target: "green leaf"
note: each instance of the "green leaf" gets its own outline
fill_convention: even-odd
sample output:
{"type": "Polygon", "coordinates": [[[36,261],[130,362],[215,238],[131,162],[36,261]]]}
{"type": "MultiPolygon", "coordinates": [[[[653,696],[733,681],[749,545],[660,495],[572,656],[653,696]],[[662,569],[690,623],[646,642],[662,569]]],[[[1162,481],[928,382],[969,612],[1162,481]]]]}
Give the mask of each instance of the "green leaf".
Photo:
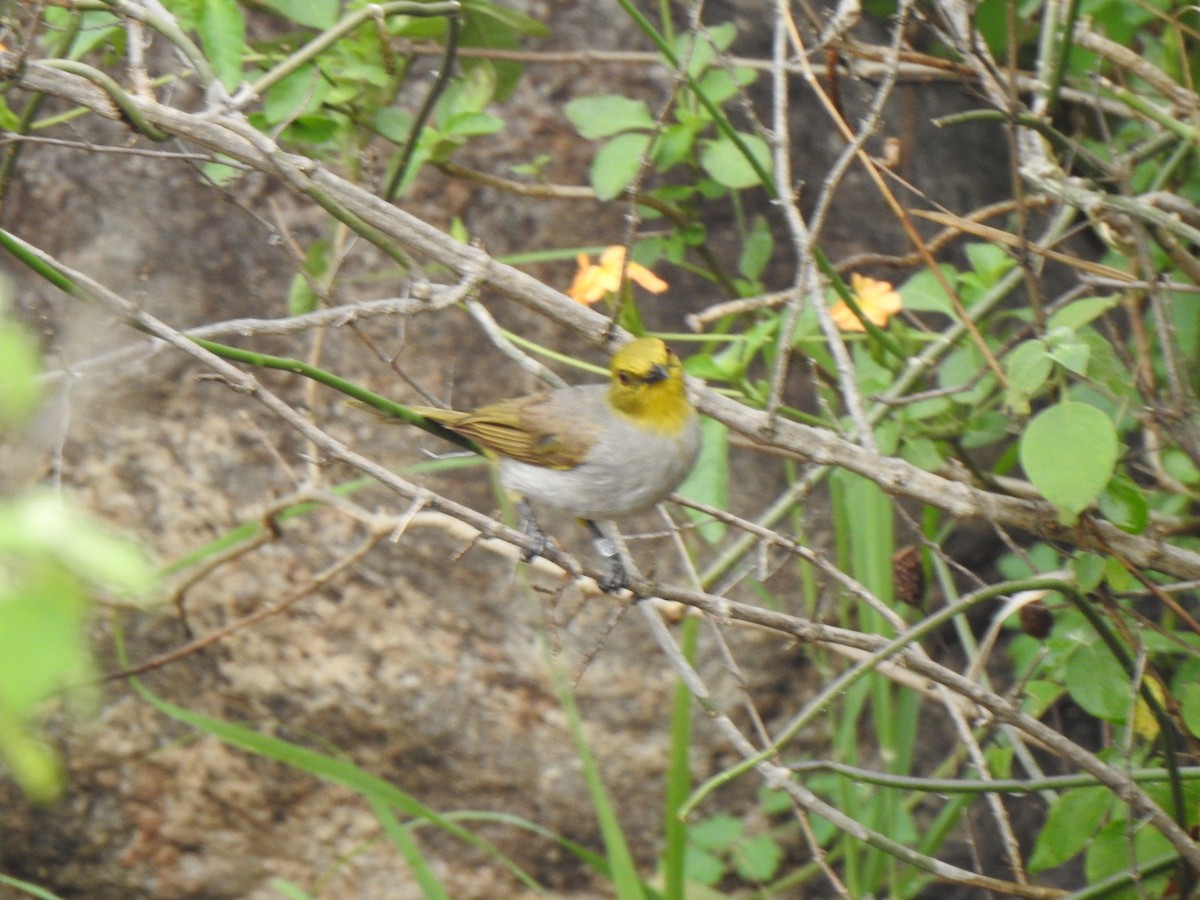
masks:
{"type": "Polygon", "coordinates": [[[1118,473],[1109,483],[1098,499],[1098,507],[1102,515],[1120,529],[1132,534],[1142,534],[1149,523],[1150,513],[1148,501],[1142,490],[1129,478],[1118,473]]]}
{"type": "Polygon", "coordinates": [[[648,148],[650,140],[649,134],[629,133],[617,136],[603,145],[597,153],[590,171],[590,180],[599,200],[610,200],[620,195],[635,179],[640,169],[642,159],[648,148]]]}
{"type": "Polygon", "coordinates": [[[1009,433],[1010,418],[996,410],[980,409],[972,413],[968,421],[961,440],[962,446],[966,449],[974,449],[992,444],[1007,437],[1009,433]]]}
{"type": "Polygon", "coordinates": [[[332,27],[338,20],[338,0],[258,0],[262,5],[273,10],[282,16],[300,25],[322,30],[332,27]]]}
{"type": "Polygon", "coordinates": [[[227,90],[234,91],[242,80],[243,55],[245,51],[245,22],[236,0],[203,0],[197,22],[197,30],[207,57],[218,78],[227,90]]]}
{"type": "Polygon", "coordinates": [[[316,111],[328,90],[328,82],[323,78],[315,65],[310,64],[301,67],[283,79],[268,91],[263,102],[263,113],[268,123],[275,124],[294,118],[302,113],[316,111]]]}
{"type": "MultiPolygon", "coordinates": [[[[69,50],[69,58],[77,60],[86,56],[94,50],[111,43],[114,50],[123,36],[120,20],[107,11],[94,10],[84,12],[79,24],[79,31],[69,50]]],[[[48,24],[51,19],[48,9],[46,16],[48,24]]],[[[62,26],[55,27],[65,27],[65,21],[62,26]]]]}
{"type": "Polygon", "coordinates": [[[317,145],[326,143],[337,135],[341,127],[341,122],[337,119],[330,116],[318,114],[306,114],[298,117],[286,128],[286,136],[290,140],[317,145]]]}
{"type": "Polygon", "coordinates": [[[645,102],[614,94],[578,98],[569,102],[564,110],[568,119],[582,137],[591,140],[607,137],[627,131],[653,129],[655,123],[645,102]]]}
{"type": "Polygon", "coordinates": [[[674,50],[676,58],[685,64],[687,73],[693,77],[698,77],[713,62],[718,52],[722,52],[729,47],[736,36],[736,27],[731,21],[713,26],[699,33],[689,31],[682,34],[675,41],[674,50]]]}
{"type": "Polygon", "coordinates": [[[380,60],[373,56],[363,60],[347,59],[343,56],[333,58],[321,58],[322,71],[328,80],[342,89],[348,89],[355,92],[348,96],[344,94],[339,95],[339,102],[345,102],[356,97],[366,86],[379,87],[387,87],[391,78],[380,60]]]}
{"type": "Polygon", "coordinates": [[[475,136],[495,133],[504,127],[504,121],[498,117],[487,113],[479,112],[468,112],[457,114],[449,118],[443,126],[443,132],[448,135],[475,136]]]}
{"type": "Polygon", "coordinates": [[[739,875],[746,880],[758,883],[768,882],[774,877],[783,854],[782,847],[768,834],[759,834],[738,844],[734,853],[734,864],[739,875]]]}
{"type": "Polygon", "coordinates": [[[1078,340],[1089,347],[1088,376],[1098,382],[1117,398],[1129,400],[1136,403],[1137,389],[1135,379],[1115,351],[1111,343],[1092,328],[1086,327],[1077,333],[1078,340]]]}
{"type": "Polygon", "coordinates": [[[1082,341],[1072,339],[1051,341],[1049,355],[1051,359],[1070,371],[1081,376],[1086,375],[1090,358],[1090,347],[1082,341]]]}
{"type": "Polygon", "coordinates": [[[951,399],[960,405],[974,406],[990,394],[995,386],[995,377],[987,368],[980,350],[972,343],[967,343],[959,347],[947,356],[938,370],[938,386],[947,390],[958,388],[965,388],[951,395],[951,399]]]}
{"type": "Polygon", "coordinates": [[[905,439],[900,448],[900,455],[906,461],[926,471],[935,472],[941,468],[945,461],[946,455],[935,441],[922,437],[905,439]]]}
{"type": "Polygon", "coordinates": [[[1087,593],[1094,591],[1100,585],[1104,577],[1107,557],[1096,553],[1079,552],[1072,561],[1076,582],[1080,590],[1087,593]]]}
{"type": "Polygon", "coordinates": [[[742,820],[726,813],[719,813],[695,823],[689,830],[689,840],[697,846],[710,850],[719,850],[728,848],[741,839],[743,831],[742,820]]]}
{"type": "Polygon", "coordinates": [[[982,285],[989,286],[999,280],[1002,275],[1014,266],[1015,262],[1004,249],[996,245],[983,243],[971,243],[966,245],[965,252],[971,264],[973,270],[980,278],[982,285]]]}
{"type": "Polygon", "coordinates": [[[0,430],[26,421],[36,411],[42,396],[42,389],[36,378],[41,369],[40,358],[34,336],[18,323],[0,317],[0,430]]]}
{"type": "Polygon", "coordinates": [[[134,545],[122,540],[67,505],[57,496],[47,491],[30,493],[11,503],[0,506],[0,554],[31,558],[50,557],[76,576],[90,584],[107,586],[126,593],[136,593],[146,590],[153,583],[153,572],[141,551],[134,545]]]}
{"type": "Polygon", "coordinates": [[[1200,472],[1189,456],[1175,448],[1168,448],[1163,454],[1162,462],[1164,470],[1172,477],[1185,484],[1194,485],[1200,482],[1200,472]]]}
{"type": "Polygon", "coordinates": [[[7,102],[7,98],[0,96],[0,129],[10,132],[19,132],[21,128],[21,122],[20,118],[9,106],[7,102]]]}
{"type": "Polygon", "coordinates": [[[659,171],[665,171],[691,157],[696,139],[696,130],[685,125],[676,124],[665,126],[658,135],[654,145],[653,159],[659,171]]]}
{"type": "MultiPolygon", "coordinates": [[[[1021,711],[1035,718],[1039,718],[1061,698],[1064,692],[1063,686],[1059,683],[1045,680],[1033,679],[1028,682],[1025,687],[1025,695],[1022,700],[1021,711]]],[[[1038,649],[1037,653],[1041,652],[1041,644],[1037,642],[1038,649]]],[[[1022,636],[1032,641],[1034,639],[1022,636]]]]}
{"type": "MultiPolygon", "coordinates": [[[[923,269],[912,276],[898,288],[905,309],[917,312],[936,312],[952,314],[953,310],[949,295],[943,287],[934,272],[928,269],[923,269]]],[[[957,271],[951,264],[941,264],[939,269],[948,284],[953,286],[958,276],[957,271]]]]}
{"type": "Polygon", "coordinates": [[[757,73],[752,69],[745,67],[738,67],[731,71],[723,68],[714,69],[705,73],[698,84],[700,91],[714,105],[719,106],[737,94],[742,87],[753,82],[757,73]]]}
{"type": "Polygon", "coordinates": [[[987,765],[987,770],[993,778],[1013,778],[1012,766],[1015,755],[1014,747],[992,746],[985,751],[985,758],[987,765]]]}
{"type": "Polygon", "coordinates": [[[1118,455],[1119,443],[1113,421],[1100,410],[1088,404],[1068,401],[1045,409],[1030,422],[1020,440],[1019,457],[1028,477],[1047,500],[1071,516],[1075,516],[1095,500],[1111,478],[1118,455]]]}
{"type": "Polygon", "coordinates": [[[27,729],[23,722],[0,711],[0,760],[26,796],[35,803],[46,804],[53,802],[61,795],[65,781],[64,769],[56,752],[27,729]]]}
{"type": "Polygon", "coordinates": [[[527,176],[536,180],[543,180],[542,172],[550,161],[551,158],[549,154],[542,153],[536,155],[530,162],[526,163],[515,164],[510,167],[510,171],[514,174],[527,176]]]}
{"type": "Polygon", "coordinates": [[[1200,684],[1194,681],[1183,686],[1177,694],[1180,705],[1180,712],[1184,723],[1193,736],[1200,737],[1200,684]]]}
{"type": "MultiPolygon", "coordinates": [[[[1174,851],[1172,845],[1159,831],[1144,823],[1131,823],[1121,817],[1110,822],[1094,837],[1085,859],[1085,871],[1089,884],[1128,870],[1133,865],[1168,856],[1174,851]],[[1132,848],[1129,842],[1132,835],[1132,848]]],[[[1133,900],[1140,897],[1164,897],[1168,874],[1139,880],[1137,888],[1130,886],[1124,890],[1106,892],[1105,900],[1133,900]]]]}
{"type": "Polygon", "coordinates": [[[29,715],[35,705],[69,680],[84,675],[89,667],[88,650],[83,628],[88,608],[86,595],[79,580],[51,561],[35,559],[25,572],[12,580],[0,596],[0,683],[0,711],[19,720],[29,715]]]}
{"type": "Polygon", "coordinates": [[[1114,802],[1111,792],[1103,787],[1098,786],[1067,790],[1052,803],[1029,861],[1030,872],[1038,872],[1061,865],[1082,851],[1093,837],[1114,802]]]}
{"type": "MultiPolygon", "coordinates": [[[[697,462],[679,489],[680,493],[692,500],[722,509],[728,508],[728,436],[726,426],[714,419],[704,418],[702,422],[703,440],[701,452],[697,462]]],[[[726,526],[701,513],[689,510],[689,517],[702,523],[699,528],[701,536],[711,543],[717,543],[724,535],[726,526]]]]}
{"type": "MultiPolygon", "coordinates": [[[[473,13],[476,6],[489,6],[493,10],[498,8],[493,4],[478,4],[468,0],[464,2],[465,20],[460,33],[461,44],[465,47],[482,47],[505,51],[520,50],[521,46],[515,33],[504,25],[499,26],[491,15],[478,16],[473,13]]],[[[465,70],[486,66],[495,76],[495,99],[503,101],[510,96],[522,73],[521,63],[500,60],[462,59],[465,70]]],[[[439,35],[435,40],[444,41],[439,35]]]]}
{"type": "Polygon", "coordinates": [[[292,282],[288,287],[288,316],[302,316],[306,313],[310,313],[317,308],[317,297],[307,279],[297,271],[292,277],[292,282]]]}
{"type": "Polygon", "coordinates": [[[1065,673],[1066,688],[1074,701],[1088,713],[1103,720],[1118,723],[1124,722],[1131,713],[1133,705],[1133,694],[1129,676],[1107,646],[1098,640],[1075,649],[1067,663],[1065,673]]]}
{"type": "Polygon", "coordinates": [[[328,270],[328,242],[323,240],[313,241],[306,254],[304,268],[309,278],[300,272],[294,275],[291,283],[287,300],[287,311],[290,316],[302,315],[317,309],[318,298],[311,285],[309,279],[320,280],[328,270]]]}
{"type": "Polygon", "coordinates": [[[1034,339],[1023,342],[1013,349],[1004,359],[1004,367],[1011,391],[1025,398],[1031,397],[1039,390],[1051,373],[1053,366],[1045,345],[1041,340],[1034,339]]]}
{"type": "Polygon", "coordinates": [[[751,228],[745,238],[738,264],[738,272],[747,279],[756,280],[760,278],[771,258],[774,248],[773,236],[766,218],[762,216],[755,216],[751,224],[751,228]]]}
{"type": "Polygon", "coordinates": [[[717,857],[693,845],[685,847],[684,870],[686,879],[690,882],[706,886],[713,886],[725,875],[725,866],[717,857]]]}
{"type": "Polygon", "coordinates": [[[414,122],[414,117],[406,111],[393,107],[387,107],[377,111],[374,118],[374,126],[378,133],[395,143],[400,144],[406,143],[409,138],[414,122]]]}
{"type": "Polygon", "coordinates": [[[546,37],[550,34],[548,27],[541,21],[509,7],[498,4],[489,0],[462,0],[463,9],[473,18],[490,20],[485,25],[491,33],[506,32],[511,36],[546,37]]]}
{"type": "Polygon", "coordinates": [[[903,417],[907,422],[918,422],[944,416],[948,414],[952,414],[955,408],[953,403],[948,397],[931,397],[923,400],[918,400],[903,407],[904,412],[903,417]]]}
{"type": "Polygon", "coordinates": [[[206,162],[201,167],[204,176],[216,184],[222,186],[230,185],[243,173],[241,168],[218,162],[206,162]]]}
{"type": "Polygon", "coordinates": [[[496,97],[497,85],[497,75],[493,67],[485,65],[476,65],[468,69],[448,86],[437,104],[435,118],[439,128],[445,130],[449,122],[461,114],[482,112],[496,97]]]}
{"type": "Polygon", "coordinates": [[[1109,558],[1106,567],[1106,582],[1111,590],[1118,593],[1130,591],[1140,586],[1140,583],[1131,572],[1122,565],[1120,561],[1114,558],[1109,558]]]}
{"type": "MultiPolygon", "coordinates": [[[[730,189],[744,189],[758,185],[760,181],[758,174],[741,150],[730,137],[723,136],[703,142],[700,154],[701,167],[719,184],[730,189]]],[[[770,151],[766,142],[756,135],[740,132],[739,137],[751,155],[757,160],[761,167],[770,171],[770,151]]]]}
{"type": "Polygon", "coordinates": [[[1095,297],[1083,298],[1072,302],[1051,314],[1047,320],[1047,331],[1060,327],[1069,329],[1073,331],[1092,321],[1116,305],[1119,301],[1118,296],[1110,297],[1095,297]]]}

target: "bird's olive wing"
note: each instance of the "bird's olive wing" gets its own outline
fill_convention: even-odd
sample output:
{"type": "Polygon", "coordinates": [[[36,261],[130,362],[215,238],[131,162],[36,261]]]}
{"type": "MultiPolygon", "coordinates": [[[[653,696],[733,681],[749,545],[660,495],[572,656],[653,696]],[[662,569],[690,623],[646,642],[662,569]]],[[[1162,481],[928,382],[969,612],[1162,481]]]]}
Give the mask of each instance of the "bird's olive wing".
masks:
{"type": "Polygon", "coordinates": [[[489,450],[525,463],[561,470],[573,468],[582,461],[593,441],[592,429],[580,423],[580,411],[562,402],[561,392],[503,400],[480,408],[449,424],[452,429],[471,438],[489,450]]]}

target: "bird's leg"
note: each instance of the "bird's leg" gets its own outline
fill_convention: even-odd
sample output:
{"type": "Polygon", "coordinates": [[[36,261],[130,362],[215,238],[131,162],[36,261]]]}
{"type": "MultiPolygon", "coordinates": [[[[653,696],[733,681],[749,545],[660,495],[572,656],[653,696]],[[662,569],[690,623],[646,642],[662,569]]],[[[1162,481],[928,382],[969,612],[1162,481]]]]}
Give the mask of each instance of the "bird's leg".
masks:
{"type": "Polygon", "coordinates": [[[533,549],[525,548],[522,552],[522,561],[527,563],[536,557],[544,554],[551,546],[551,540],[539,526],[527,500],[522,498],[517,501],[516,506],[521,531],[533,540],[536,545],[533,549]]]}
{"type": "Polygon", "coordinates": [[[615,593],[623,589],[628,585],[629,578],[618,544],[602,530],[596,522],[585,519],[583,522],[593,537],[594,547],[598,555],[604,558],[608,566],[608,574],[597,581],[600,589],[606,593],[615,593]]]}

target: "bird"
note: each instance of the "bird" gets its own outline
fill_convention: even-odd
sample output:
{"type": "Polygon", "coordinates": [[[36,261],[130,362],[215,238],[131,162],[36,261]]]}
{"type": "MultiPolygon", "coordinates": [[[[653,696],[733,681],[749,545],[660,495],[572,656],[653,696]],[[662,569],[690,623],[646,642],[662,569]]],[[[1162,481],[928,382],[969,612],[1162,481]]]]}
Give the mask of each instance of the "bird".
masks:
{"type": "Polygon", "coordinates": [[[564,510],[582,520],[610,569],[599,585],[606,592],[617,592],[628,585],[628,575],[616,545],[599,524],[646,511],[669,495],[692,471],[702,443],[699,416],[686,394],[682,363],[665,342],[656,337],[642,337],[620,348],[612,357],[609,384],[589,384],[553,389],[491,403],[470,411],[412,406],[413,411],[476,443],[496,461],[501,485],[522,497],[520,508],[524,529],[548,544],[533,518],[527,500],[564,510]]]}

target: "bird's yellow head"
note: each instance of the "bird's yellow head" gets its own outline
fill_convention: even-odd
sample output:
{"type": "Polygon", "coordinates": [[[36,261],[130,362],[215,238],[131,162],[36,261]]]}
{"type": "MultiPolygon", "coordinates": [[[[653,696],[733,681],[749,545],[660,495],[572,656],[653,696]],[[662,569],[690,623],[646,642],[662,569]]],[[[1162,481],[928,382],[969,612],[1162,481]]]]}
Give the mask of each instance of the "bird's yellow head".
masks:
{"type": "Polygon", "coordinates": [[[685,393],[682,364],[679,358],[660,338],[640,338],[620,349],[614,356],[611,363],[612,382],[609,396],[613,409],[641,427],[667,434],[676,434],[682,431],[693,411],[685,393]]]}

